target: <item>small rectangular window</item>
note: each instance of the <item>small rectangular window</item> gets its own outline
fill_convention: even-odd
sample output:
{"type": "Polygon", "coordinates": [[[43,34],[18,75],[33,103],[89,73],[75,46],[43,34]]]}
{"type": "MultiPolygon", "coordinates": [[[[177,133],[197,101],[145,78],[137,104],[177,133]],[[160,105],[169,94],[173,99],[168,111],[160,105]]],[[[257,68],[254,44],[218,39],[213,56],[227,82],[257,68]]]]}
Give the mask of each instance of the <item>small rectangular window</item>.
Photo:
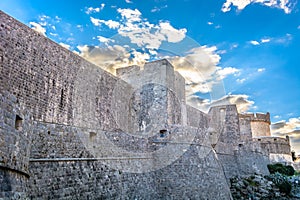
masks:
{"type": "Polygon", "coordinates": [[[19,115],[16,115],[15,124],[15,129],[21,131],[22,130],[22,126],[23,120],[19,115]]]}
{"type": "Polygon", "coordinates": [[[164,130],[160,130],[160,137],[165,137],[167,134],[167,130],[163,129],[164,130]]]}
{"type": "Polygon", "coordinates": [[[93,142],[95,139],[97,134],[95,133],[97,132],[90,132],[89,135],[90,142],[91,140],[93,142]]]}

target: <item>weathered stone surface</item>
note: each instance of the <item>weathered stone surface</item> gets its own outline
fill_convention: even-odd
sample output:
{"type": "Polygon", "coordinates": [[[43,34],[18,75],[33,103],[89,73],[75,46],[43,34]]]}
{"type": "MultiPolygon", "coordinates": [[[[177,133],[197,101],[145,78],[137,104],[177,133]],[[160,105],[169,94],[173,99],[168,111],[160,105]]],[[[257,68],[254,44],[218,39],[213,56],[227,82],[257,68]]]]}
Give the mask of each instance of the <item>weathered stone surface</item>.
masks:
{"type": "Polygon", "coordinates": [[[143,70],[135,70],[141,77],[135,75],[123,80],[112,75],[47,39],[1,12],[0,17],[0,50],[1,64],[0,95],[1,99],[0,114],[1,163],[0,172],[1,187],[0,198],[9,199],[19,198],[24,199],[173,199],[230,199],[231,195],[222,168],[219,164],[215,153],[206,139],[207,117],[204,113],[198,112],[194,115],[189,115],[189,119],[201,117],[193,127],[187,126],[187,117],[185,105],[184,79],[176,72],[167,60],[146,64],[143,70]],[[20,118],[22,123],[17,122],[20,118]]]}
{"type": "MultiPolygon", "coordinates": [[[[268,136],[267,115],[256,115],[257,120],[250,116],[243,116],[238,113],[235,105],[214,106],[207,114],[185,104],[185,80],[166,59],[149,63],[142,68],[134,66],[118,70],[116,77],[83,59],[10,17],[0,11],[0,195],[0,199],[184,199],[231,199],[228,181],[230,177],[252,173],[267,174],[266,165],[269,161],[269,153],[289,153],[289,140],[253,139],[252,130],[259,131],[261,126],[268,136]]],[[[254,188],[242,186],[243,182],[238,182],[243,188],[241,193],[246,194],[254,188]]],[[[264,188],[260,193],[265,194],[264,188]]]]}
{"type": "Polygon", "coordinates": [[[299,180],[299,177],[291,177],[287,178],[288,182],[292,185],[292,191],[288,194],[281,192],[280,189],[276,183],[276,179],[286,178],[279,174],[277,176],[274,180],[274,176],[267,176],[259,175],[255,174],[250,176],[242,177],[235,177],[230,179],[231,187],[231,191],[234,199],[240,200],[241,199],[253,199],[258,200],[263,199],[267,199],[290,200],[294,200],[299,199],[299,195],[300,189],[299,184],[296,183],[295,180],[299,180]]]}

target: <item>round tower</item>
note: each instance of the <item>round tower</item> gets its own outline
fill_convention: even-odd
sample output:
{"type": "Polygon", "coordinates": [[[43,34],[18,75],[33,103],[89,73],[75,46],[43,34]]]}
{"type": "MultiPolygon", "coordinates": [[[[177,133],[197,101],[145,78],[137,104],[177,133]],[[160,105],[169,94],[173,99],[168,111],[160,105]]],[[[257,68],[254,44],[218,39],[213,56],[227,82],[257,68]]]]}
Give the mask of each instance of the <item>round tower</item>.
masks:
{"type": "Polygon", "coordinates": [[[270,115],[268,111],[266,114],[261,113],[257,113],[251,114],[251,123],[252,137],[258,137],[271,136],[270,127],[270,115]]]}

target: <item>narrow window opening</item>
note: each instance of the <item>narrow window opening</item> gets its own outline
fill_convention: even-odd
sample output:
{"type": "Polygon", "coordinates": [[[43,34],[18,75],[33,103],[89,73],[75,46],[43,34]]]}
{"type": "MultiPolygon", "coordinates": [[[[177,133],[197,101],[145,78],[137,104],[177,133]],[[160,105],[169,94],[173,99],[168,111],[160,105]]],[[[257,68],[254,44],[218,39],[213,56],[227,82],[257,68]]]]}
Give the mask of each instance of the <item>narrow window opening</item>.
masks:
{"type": "Polygon", "coordinates": [[[258,141],[261,141],[261,139],[258,139],[258,141]]]}
{"type": "Polygon", "coordinates": [[[63,89],[61,89],[61,93],[60,104],[60,108],[63,108],[63,103],[64,97],[63,99],[64,93],[63,89]]]}
{"type": "Polygon", "coordinates": [[[160,137],[165,137],[167,134],[167,130],[164,129],[159,131],[160,133],[160,137]]]}
{"type": "Polygon", "coordinates": [[[274,138],[274,141],[277,141],[277,138],[274,138]]]}
{"type": "Polygon", "coordinates": [[[48,135],[50,135],[50,131],[48,130],[47,134],[48,132],[48,135]]]}
{"type": "Polygon", "coordinates": [[[91,140],[92,142],[95,140],[97,133],[96,132],[90,132],[89,135],[90,142],[91,140]]]}
{"type": "Polygon", "coordinates": [[[241,147],[244,145],[242,144],[237,145],[240,147],[241,147]]]}
{"type": "Polygon", "coordinates": [[[15,129],[21,131],[22,130],[22,126],[23,120],[19,115],[16,115],[15,124],[15,129]]]}

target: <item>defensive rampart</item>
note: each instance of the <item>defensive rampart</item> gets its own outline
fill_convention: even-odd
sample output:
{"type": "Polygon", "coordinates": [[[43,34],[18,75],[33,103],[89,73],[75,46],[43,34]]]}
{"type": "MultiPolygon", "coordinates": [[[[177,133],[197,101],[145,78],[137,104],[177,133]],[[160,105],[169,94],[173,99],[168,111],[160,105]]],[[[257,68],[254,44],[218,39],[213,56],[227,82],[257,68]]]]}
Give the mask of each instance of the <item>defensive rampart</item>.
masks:
{"type": "Polygon", "coordinates": [[[182,80],[165,61],[149,63],[148,67],[164,66],[167,73],[160,84],[146,82],[136,87],[106,72],[48,39],[0,11],[0,93],[1,97],[0,120],[0,198],[9,199],[153,199],[230,199],[231,195],[221,166],[218,161],[216,155],[206,137],[208,121],[207,116],[200,112],[187,115],[187,110],[192,110],[185,106],[183,85],[177,85],[182,80]],[[193,120],[192,117],[201,117],[202,121],[193,120]]]}

